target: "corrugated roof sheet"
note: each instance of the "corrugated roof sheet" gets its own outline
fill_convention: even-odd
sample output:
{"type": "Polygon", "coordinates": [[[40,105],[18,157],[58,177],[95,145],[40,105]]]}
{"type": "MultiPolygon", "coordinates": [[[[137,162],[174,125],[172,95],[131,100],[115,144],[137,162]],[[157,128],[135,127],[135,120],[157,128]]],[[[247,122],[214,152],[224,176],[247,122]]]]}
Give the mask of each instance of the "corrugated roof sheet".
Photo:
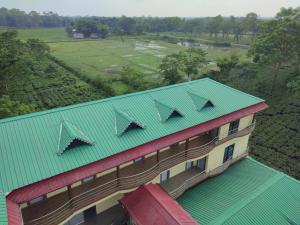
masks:
{"type": "Polygon", "coordinates": [[[0,171],[1,175],[0,188],[7,192],[44,179],[105,158],[159,138],[225,115],[258,103],[263,102],[263,100],[228,87],[210,79],[207,78],[195,81],[112,98],[36,113],[0,121],[0,171]],[[68,121],[83,131],[87,137],[94,141],[94,146],[81,145],[59,156],[56,154],[61,121],[68,121]],[[142,129],[136,129],[125,133],[121,136],[117,136],[115,132],[115,116],[114,109],[116,105],[120,111],[127,112],[146,127],[142,129]],[[153,99],[159,99],[175,107],[184,114],[184,118],[174,119],[162,124],[158,117],[157,110],[153,99]],[[211,100],[215,106],[206,108],[198,112],[195,108],[187,90],[195,91],[205,98],[211,100]]]}
{"type": "Polygon", "coordinates": [[[77,141],[83,144],[85,144],[92,145],[93,143],[83,132],[74,125],[67,121],[63,121],[61,125],[61,128],[59,136],[59,140],[58,151],[57,150],[58,155],[61,155],[64,151],[68,150],[74,142],[77,141]]]}
{"type": "Polygon", "coordinates": [[[142,225],[199,225],[183,208],[162,189],[158,184],[148,184],[140,187],[136,190],[125,195],[121,200],[121,201],[137,224],[142,225]]]}
{"type": "Polygon", "coordinates": [[[284,224],[289,225],[294,223],[300,225],[300,182],[280,172],[270,168],[250,158],[247,158],[229,168],[227,171],[217,177],[208,180],[187,192],[177,200],[196,220],[202,224],[223,224],[238,225],[242,224],[253,225],[284,224]]]}
{"type": "Polygon", "coordinates": [[[6,203],[6,199],[5,194],[0,191],[0,225],[4,225],[7,224],[8,220],[7,222],[7,214],[6,203]]]}
{"type": "Polygon", "coordinates": [[[163,123],[167,121],[167,120],[173,116],[178,116],[182,117],[183,116],[181,112],[175,107],[169,106],[169,105],[158,100],[154,100],[155,102],[156,108],[157,108],[160,119],[163,123]]]}

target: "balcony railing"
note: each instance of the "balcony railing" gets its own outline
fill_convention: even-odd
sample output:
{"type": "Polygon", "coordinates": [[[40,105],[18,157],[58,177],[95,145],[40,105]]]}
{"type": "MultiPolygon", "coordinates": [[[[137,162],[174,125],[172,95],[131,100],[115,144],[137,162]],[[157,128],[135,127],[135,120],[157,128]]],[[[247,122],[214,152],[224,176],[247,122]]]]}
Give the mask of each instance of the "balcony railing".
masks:
{"type": "Polygon", "coordinates": [[[213,170],[208,172],[204,171],[200,171],[195,168],[194,170],[196,171],[186,171],[176,176],[171,178],[165,182],[161,184],[162,188],[169,193],[170,196],[175,199],[179,197],[187,190],[207,179],[207,178],[215,176],[223,172],[232,164],[240,160],[248,155],[247,151],[246,153],[238,156],[232,159],[230,159],[224,163],[220,166],[213,170]]]}
{"type": "Polygon", "coordinates": [[[117,178],[117,173],[113,172],[97,179],[94,182],[83,184],[75,188],[71,188],[69,194],[67,191],[49,198],[38,204],[28,206],[22,210],[24,225],[57,225],[70,217],[74,213],[87,206],[91,205],[100,200],[118,191],[132,189],[151,181],[162,172],[174,166],[187,160],[193,159],[208,154],[215,146],[223,143],[233,138],[244,136],[250,133],[254,129],[254,124],[251,125],[240,131],[224,138],[220,140],[216,137],[212,139],[205,135],[200,138],[190,141],[189,148],[185,150],[185,144],[174,146],[170,149],[159,153],[159,161],[157,161],[157,157],[156,155],[146,158],[142,161],[120,169],[119,176],[117,178]]]}

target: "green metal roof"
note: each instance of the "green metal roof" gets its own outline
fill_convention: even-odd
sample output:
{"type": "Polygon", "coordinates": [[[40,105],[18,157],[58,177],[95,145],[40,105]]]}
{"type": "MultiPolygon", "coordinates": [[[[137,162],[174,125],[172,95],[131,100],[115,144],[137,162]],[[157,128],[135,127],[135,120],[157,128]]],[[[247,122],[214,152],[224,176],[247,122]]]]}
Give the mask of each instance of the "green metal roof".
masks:
{"type": "MultiPolygon", "coordinates": [[[[18,188],[96,161],[162,137],[202,123],[263,101],[262,99],[246,94],[207,78],[204,79],[132,94],[55,109],[7,119],[0,120],[0,187],[3,191],[8,192],[18,188]],[[81,135],[93,141],[93,145],[80,145],[59,155],[57,155],[62,120],[71,124],[71,136],[77,138],[81,135]],[[125,112],[131,119],[143,125],[144,129],[132,129],[122,135],[116,135],[116,116],[116,107],[119,112],[125,112]],[[160,121],[154,99],[158,99],[162,102],[175,107],[185,116],[173,118],[165,123],[160,121]],[[214,107],[203,108],[200,112],[195,109],[194,104],[187,91],[195,91],[204,98],[209,99],[214,103],[214,107]]],[[[127,124],[125,118],[125,123],[120,122],[120,130],[124,130],[127,124]]]]}
{"type": "Polygon", "coordinates": [[[199,111],[200,111],[204,108],[206,107],[210,107],[214,106],[212,102],[208,99],[204,98],[198,94],[194,92],[190,92],[190,91],[188,92],[194,104],[196,109],[199,111]]]}
{"type": "Polygon", "coordinates": [[[1,189],[0,192],[0,224],[3,225],[8,223],[7,218],[6,200],[5,194],[1,192],[1,189]]]}
{"type": "Polygon", "coordinates": [[[74,125],[67,121],[63,121],[61,125],[60,135],[59,139],[58,152],[57,150],[58,155],[60,155],[65,151],[76,141],[80,142],[79,143],[91,145],[93,144],[93,141],[92,141],[79,129],[74,125]]]}
{"type": "Polygon", "coordinates": [[[144,128],[144,125],[143,125],[135,119],[132,118],[129,114],[116,109],[115,110],[115,123],[116,135],[120,136],[127,131],[132,127],[139,128],[144,128]]]}
{"type": "Polygon", "coordinates": [[[158,100],[154,100],[155,102],[156,108],[157,108],[160,119],[162,122],[166,122],[167,120],[173,116],[183,116],[181,112],[175,107],[169,106],[169,105],[158,100]]]}
{"type": "Polygon", "coordinates": [[[226,172],[214,178],[210,179],[188,191],[178,199],[179,204],[193,216],[201,225],[214,224],[223,224],[238,225],[243,224],[252,225],[258,225],[279,224],[283,225],[300,224],[300,182],[280,172],[270,168],[250,158],[247,158],[229,168],[226,172]]]}

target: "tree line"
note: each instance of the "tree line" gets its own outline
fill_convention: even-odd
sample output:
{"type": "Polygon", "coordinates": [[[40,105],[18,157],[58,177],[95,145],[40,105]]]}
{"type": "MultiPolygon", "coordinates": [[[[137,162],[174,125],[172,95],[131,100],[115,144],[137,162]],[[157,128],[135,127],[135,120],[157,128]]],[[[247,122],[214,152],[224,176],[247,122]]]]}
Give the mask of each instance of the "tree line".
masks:
{"type": "Polygon", "coordinates": [[[233,35],[235,40],[241,39],[243,35],[248,34],[254,36],[257,32],[258,28],[258,24],[260,20],[257,14],[252,12],[247,14],[245,17],[224,17],[220,15],[215,17],[197,18],[190,18],[168,17],[164,18],[160,17],[128,17],[124,16],[120,17],[69,17],[61,16],[56,13],[48,12],[39,13],[35,11],[32,11],[28,13],[17,9],[9,9],[2,7],[0,10],[0,26],[22,28],[36,28],[43,27],[47,28],[52,27],[66,27],[69,34],[74,27],[80,27],[83,33],[90,34],[91,30],[95,33],[100,32],[106,35],[109,33],[115,34],[130,35],[148,33],[171,32],[181,32],[195,34],[207,33],[212,37],[217,37],[220,33],[223,38],[233,35]]]}
{"type": "Polygon", "coordinates": [[[0,8],[0,26],[4,27],[23,28],[41,28],[64,27],[71,23],[74,19],[75,18],[61,16],[56,13],[52,12],[47,12],[39,13],[35,11],[30,11],[32,12],[27,13],[18,9],[8,9],[4,7],[0,8]]]}

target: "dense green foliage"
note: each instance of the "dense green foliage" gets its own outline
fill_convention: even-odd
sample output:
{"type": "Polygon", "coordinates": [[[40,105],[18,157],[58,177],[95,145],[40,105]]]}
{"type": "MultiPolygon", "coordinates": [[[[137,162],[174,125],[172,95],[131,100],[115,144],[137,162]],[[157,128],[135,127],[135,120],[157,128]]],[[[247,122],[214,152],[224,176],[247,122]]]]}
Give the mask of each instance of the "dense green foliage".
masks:
{"type": "Polygon", "coordinates": [[[162,73],[163,79],[166,84],[174,84],[184,80],[190,81],[194,76],[198,75],[199,71],[199,67],[203,66],[207,64],[206,52],[200,48],[189,48],[187,50],[172,54],[165,57],[160,65],[160,69],[162,73]],[[185,77],[180,76],[182,71],[185,75],[185,77]]]}
{"type": "Polygon", "coordinates": [[[95,34],[102,38],[104,38],[108,35],[109,29],[108,31],[108,26],[105,24],[100,23],[94,20],[86,18],[82,18],[78,20],[77,20],[66,28],[67,33],[71,36],[73,32],[73,29],[75,32],[82,33],[83,33],[86,38],[90,37],[93,34],[95,34]]]}
{"type": "Polygon", "coordinates": [[[60,16],[55,13],[51,12],[40,14],[34,11],[28,13],[15,9],[0,8],[0,26],[15,27],[34,27],[67,27],[67,32],[71,33],[73,29],[85,34],[86,37],[89,37],[91,33],[99,33],[104,37],[109,33],[121,35],[130,35],[147,33],[170,32],[181,32],[193,34],[199,34],[206,33],[215,38],[217,38],[220,33],[223,39],[228,39],[231,34],[235,41],[240,41],[244,35],[251,34],[253,38],[257,31],[258,19],[258,15],[252,12],[247,14],[245,17],[223,17],[219,15],[215,17],[186,19],[187,18],[171,17],[162,18],[156,17],[133,17],[133,18],[124,16],[120,17],[84,17],[80,18],[72,17],[66,17],[60,16]]]}
{"type": "Polygon", "coordinates": [[[1,87],[0,92],[0,117],[2,118],[26,113],[38,110],[38,111],[51,108],[82,102],[107,96],[106,92],[79,79],[77,75],[57,64],[49,55],[49,48],[46,44],[34,39],[30,39],[26,42],[22,42],[17,39],[16,32],[5,32],[0,35],[0,71],[1,69],[0,83],[1,87]]]}
{"type": "Polygon", "coordinates": [[[32,11],[28,13],[25,12],[17,9],[8,9],[4,7],[0,8],[0,26],[11,27],[26,28],[24,27],[30,28],[28,27],[32,28],[45,27],[43,28],[52,27],[62,27],[68,25],[73,19],[74,18],[58,16],[60,15],[57,14],[52,12],[45,12],[41,14],[35,11],[32,11]]]}
{"type": "Polygon", "coordinates": [[[232,64],[225,74],[222,71],[223,62],[220,66],[221,72],[214,73],[213,78],[241,90],[263,98],[266,100],[270,107],[257,115],[257,126],[251,141],[251,154],[259,160],[269,165],[281,170],[294,177],[300,180],[300,140],[299,136],[300,132],[300,81],[299,66],[300,62],[298,57],[300,40],[299,31],[300,8],[296,9],[283,9],[278,13],[277,18],[260,24],[258,33],[249,51],[250,55],[254,56],[254,63],[232,64]],[[276,88],[274,88],[274,77],[276,82],[276,88]]]}

